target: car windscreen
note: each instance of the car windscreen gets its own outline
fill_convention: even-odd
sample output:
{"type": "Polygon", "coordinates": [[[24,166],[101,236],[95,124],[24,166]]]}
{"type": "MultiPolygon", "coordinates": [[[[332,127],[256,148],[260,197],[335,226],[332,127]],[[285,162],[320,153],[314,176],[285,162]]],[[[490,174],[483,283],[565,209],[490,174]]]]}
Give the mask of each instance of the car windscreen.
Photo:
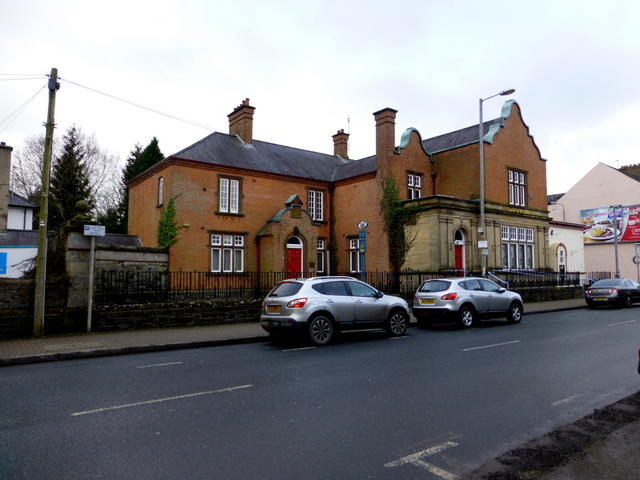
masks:
{"type": "Polygon", "coordinates": [[[423,283],[419,289],[419,292],[439,292],[448,290],[451,284],[451,281],[437,280],[431,280],[423,283]]]}
{"type": "Polygon", "coordinates": [[[276,285],[268,295],[270,297],[286,297],[296,295],[300,290],[303,284],[299,282],[283,282],[276,285]]]}

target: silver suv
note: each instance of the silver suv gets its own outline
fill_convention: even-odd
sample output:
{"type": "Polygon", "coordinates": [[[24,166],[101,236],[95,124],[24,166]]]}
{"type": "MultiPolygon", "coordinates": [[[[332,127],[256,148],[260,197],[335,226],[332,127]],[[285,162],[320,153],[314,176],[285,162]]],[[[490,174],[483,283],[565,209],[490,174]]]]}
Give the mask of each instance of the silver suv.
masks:
{"type": "Polygon", "coordinates": [[[286,280],[278,283],[265,298],[262,304],[261,327],[272,335],[299,333],[307,334],[314,345],[325,345],[331,341],[335,331],[376,328],[382,328],[393,336],[404,335],[409,322],[409,308],[406,301],[398,297],[386,295],[367,284],[350,277],[320,277],[286,280]]]}
{"type": "Polygon", "coordinates": [[[413,300],[413,313],[420,326],[427,326],[444,317],[454,318],[463,329],[475,326],[481,317],[494,317],[505,316],[510,323],[520,323],[523,313],[523,302],[521,297],[518,293],[507,290],[493,282],[484,278],[462,278],[435,279],[424,281],[415,293],[413,300]]]}

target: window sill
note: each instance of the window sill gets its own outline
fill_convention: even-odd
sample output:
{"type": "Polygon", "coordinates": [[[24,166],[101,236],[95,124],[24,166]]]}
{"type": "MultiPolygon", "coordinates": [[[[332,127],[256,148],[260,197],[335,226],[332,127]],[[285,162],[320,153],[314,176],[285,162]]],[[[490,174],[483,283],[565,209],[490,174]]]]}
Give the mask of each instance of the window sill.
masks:
{"type": "Polygon", "coordinates": [[[216,215],[224,216],[241,217],[245,217],[245,214],[243,213],[233,213],[216,211],[213,213],[216,215]]]}

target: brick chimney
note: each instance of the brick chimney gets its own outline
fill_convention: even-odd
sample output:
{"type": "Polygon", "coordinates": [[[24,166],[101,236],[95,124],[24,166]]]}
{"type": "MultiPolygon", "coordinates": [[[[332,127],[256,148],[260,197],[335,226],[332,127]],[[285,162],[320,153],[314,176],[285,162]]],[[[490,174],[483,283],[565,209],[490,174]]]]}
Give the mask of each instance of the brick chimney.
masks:
{"type": "Polygon", "coordinates": [[[348,159],[348,144],[349,134],[344,132],[344,129],[341,129],[334,135],[332,137],[334,141],[334,155],[339,156],[345,159],[348,159]]]}
{"type": "Polygon", "coordinates": [[[247,144],[251,144],[253,140],[253,118],[255,107],[250,106],[248,97],[237,107],[236,107],[232,113],[228,115],[229,121],[229,135],[237,135],[247,144]]]}
{"type": "Polygon", "coordinates": [[[376,122],[376,154],[378,169],[383,165],[381,163],[390,158],[394,151],[395,145],[395,121],[397,110],[389,108],[385,108],[373,114],[376,122]]]}
{"type": "Polygon", "coordinates": [[[9,196],[10,179],[11,157],[12,147],[6,145],[5,142],[0,142],[0,231],[7,232],[8,220],[9,196]]]}

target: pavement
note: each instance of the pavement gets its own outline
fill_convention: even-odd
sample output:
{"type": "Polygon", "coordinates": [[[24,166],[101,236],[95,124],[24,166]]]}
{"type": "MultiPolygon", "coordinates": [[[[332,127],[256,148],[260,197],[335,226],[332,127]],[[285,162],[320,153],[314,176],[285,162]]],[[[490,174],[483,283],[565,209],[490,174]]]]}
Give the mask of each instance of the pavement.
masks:
{"type": "MultiPolygon", "coordinates": [[[[104,356],[192,348],[197,348],[267,341],[269,337],[258,322],[219,325],[141,330],[131,330],[54,335],[38,338],[0,339],[0,367],[43,362],[61,361],[104,356]]],[[[538,476],[533,476],[531,471],[524,473],[512,472],[508,475],[492,478],[542,478],[546,479],[599,478],[616,479],[621,478],[640,478],[640,455],[636,454],[640,439],[640,418],[610,433],[567,461],[548,472],[540,471],[538,476]],[[594,473],[595,463],[600,472],[608,472],[606,476],[582,476],[585,471],[594,473]],[[620,470],[622,464],[627,476],[611,476],[620,470]],[[572,472],[584,472],[574,477],[572,472]]],[[[564,300],[525,304],[525,316],[540,313],[587,308],[583,299],[564,300]]],[[[413,317],[410,326],[418,326],[413,317]]]]}

